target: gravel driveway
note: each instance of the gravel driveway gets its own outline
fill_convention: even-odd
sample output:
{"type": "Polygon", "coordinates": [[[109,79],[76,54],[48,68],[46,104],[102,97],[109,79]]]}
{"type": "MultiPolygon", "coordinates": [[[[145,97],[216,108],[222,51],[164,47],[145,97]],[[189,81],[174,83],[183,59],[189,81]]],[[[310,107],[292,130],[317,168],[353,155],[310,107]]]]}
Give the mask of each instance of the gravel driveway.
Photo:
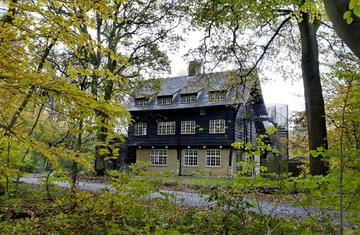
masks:
{"type": "MultiPolygon", "coordinates": [[[[261,200],[256,202],[255,200],[250,200],[248,201],[254,205],[253,209],[252,207],[247,210],[262,214],[284,218],[304,219],[310,216],[317,221],[325,221],[326,217],[330,217],[334,223],[340,220],[340,213],[333,210],[322,210],[315,208],[296,207],[282,202],[273,202],[261,200]]],[[[208,196],[197,193],[184,192],[164,190],[160,190],[160,192],[150,194],[148,198],[163,198],[162,193],[166,193],[172,196],[170,198],[178,204],[193,206],[203,206],[207,207],[211,206],[216,202],[210,202],[207,200],[208,196]]],[[[83,190],[92,191],[105,189],[108,190],[113,190],[112,187],[103,183],[85,182],[80,181],[78,184],[78,188],[83,190]]],[[[30,174],[25,177],[21,178],[20,181],[28,184],[40,184],[41,176],[34,174],[30,174]]],[[[69,188],[70,184],[67,182],[61,182],[55,181],[53,183],[63,188],[69,188]]]]}

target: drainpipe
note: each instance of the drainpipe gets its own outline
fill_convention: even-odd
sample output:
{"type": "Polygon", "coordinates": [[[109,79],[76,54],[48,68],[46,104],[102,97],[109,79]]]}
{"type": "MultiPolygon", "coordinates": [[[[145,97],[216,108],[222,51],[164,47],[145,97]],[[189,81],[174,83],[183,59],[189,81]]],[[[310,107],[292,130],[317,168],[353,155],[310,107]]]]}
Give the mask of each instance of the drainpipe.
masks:
{"type": "Polygon", "coordinates": [[[181,176],[182,175],[181,171],[182,173],[182,160],[181,153],[181,149],[177,148],[177,156],[179,160],[179,171],[178,175],[181,176]]]}
{"type": "MultiPolygon", "coordinates": [[[[236,130],[237,124],[237,115],[241,107],[241,104],[237,104],[236,108],[234,109],[234,113],[232,123],[232,128],[233,136],[232,143],[233,143],[238,140],[236,138],[236,133],[237,129],[236,130]]],[[[231,172],[232,174],[236,173],[237,169],[235,168],[237,168],[236,164],[237,166],[236,156],[234,156],[234,152],[235,154],[236,152],[230,144],[229,159],[229,166],[231,166],[231,172]]],[[[240,124],[239,122],[239,126],[238,128],[240,128],[240,124]]]]}
{"type": "Polygon", "coordinates": [[[176,141],[177,151],[177,157],[179,160],[179,169],[178,176],[181,176],[182,174],[182,166],[181,149],[179,147],[179,137],[181,130],[181,122],[178,121],[176,122],[178,126],[177,129],[178,131],[176,133],[177,137],[176,141]]]}

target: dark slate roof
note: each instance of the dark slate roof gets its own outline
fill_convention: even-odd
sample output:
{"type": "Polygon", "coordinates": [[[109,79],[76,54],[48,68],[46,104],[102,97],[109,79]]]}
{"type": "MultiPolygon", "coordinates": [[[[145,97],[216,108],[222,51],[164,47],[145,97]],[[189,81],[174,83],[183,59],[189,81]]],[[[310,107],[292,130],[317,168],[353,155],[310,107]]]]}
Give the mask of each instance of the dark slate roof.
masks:
{"type": "Polygon", "coordinates": [[[234,83],[234,80],[231,80],[227,72],[219,72],[221,73],[205,74],[194,76],[185,76],[173,77],[160,80],[161,87],[159,91],[153,91],[154,95],[150,98],[148,106],[143,107],[135,106],[135,98],[139,98],[143,97],[141,94],[135,97],[130,98],[125,105],[129,111],[153,110],[178,109],[200,107],[224,105],[233,105],[241,103],[245,103],[248,99],[250,92],[247,84],[239,83],[234,83]],[[210,102],[208,93],[211,91],[227,91],[226,101],[210,102]],[[194,93],[198,93],[198,98],[196,102],[183,104],[179,101],[182,94],[192,94],[194,93]],[[173,97],[172,104],[166,105],[157,105],[157,96],[167,96],[172,95],[173,97]]]}
{"type": "Polygon", "coordinates": [[[184,77],[179,77],[179,79],[162,79],[160,83],[161,83],[161,87],[160,91],[155,95],[160,96],[168,96],[173,95],[179,91],[180,91],[182,87],[179,85],[186,82],[186,78],[184,77]]]}
{"type": "Polygon", "coordinates": [[[138,93],[136,97],[137,98],[145,98],[150,97],[156,95],[157,92],[151,89],[147,88],[145,89],[141,92],[138,93]]]}
{"type": "Polygon", "coordinates": [[[182,78],[186,78],[185,81],[181,90],[181,94],[192,94],[200,92],[206,85],[204,82],[204,81],[205,80],[200,77],[184,77],[182,78]]]}

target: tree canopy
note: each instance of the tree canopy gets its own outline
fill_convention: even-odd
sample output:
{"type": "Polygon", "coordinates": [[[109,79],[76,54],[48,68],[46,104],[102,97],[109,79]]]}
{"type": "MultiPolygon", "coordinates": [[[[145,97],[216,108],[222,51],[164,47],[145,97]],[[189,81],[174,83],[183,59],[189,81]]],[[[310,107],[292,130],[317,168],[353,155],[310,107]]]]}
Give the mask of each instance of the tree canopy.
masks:
{"type": "MultiPolygon", "coordinates": [[[[49,233],[110,234],[306,234],[355,234],[359,232],[360,197],[359,192],[360,116],[360,70],[358,60],[332,32],[332,26],[327,22],[322,2],[315,0],[271,0],[267,1],[231,0],[174,1],[170,0],[81,0],[77,1],[59,0],[9,0],[0,4],[0,138],[0,233],[9,234],[49,233]],[[146,85],[159,86],[152,81],[170,70],[166,47],[174,49],[181,38],[175,28],[186,20],[190,20],[189,25],[206,32],[196,55],[215,70],[221,63],[236,65],[236,79],[226,82],[236,86],[254,77],[265,58],[269,60],[272,67],[281,62],[284,74],[293,75],[286,66],[291,62],[301,66],[305,92],[306,112],[294,115],[292,149],[294,154],[310,155],[310,165],[302,164],[299,176],[283,173],[271,174],[262,166],[258,175],[251,175],[257,165],[255,158],[266,153],[279,154],[269,141],[276,129],[257,136],[256,143],[241,141],[232,144],[236,157],[246,157],[237,166],[242,169],[227,178],[181,178],[192,182],[187,184],[180,184],[176,175],[153,174],[147,171],[147,163],[139,162],[129,167],[129,172],[107,170],[107,160],[118,157],[120,149],[116,144],[124,139],[119,130],[131,125],[132,118],[122,103],[146,85]],[[100,191],[86,191],[77,187],[79,181],[84,185],[109,189],[100,191]],[[206,193],[209,207],[194,203],[193,197],[200,198],[206,193]],[[295,211],[285,216],[277,210],[263,210],[267,208],[275,209],[279,206],[295,211]],[[38,172],[39,178],[22,178],[26,172],[38,172]],[[290,218],[290,214],[298,216],[299,204],[304,219],[290,218]],[[41,186],[20,183],[28,179],[41,186]],[[192,200],[177,200],[176,194],[192,200]],[[86,183],[89,179],[99,181],[94,184],[86,183]],[[319,63],[327,68],[323,71],[319,70],[319,63]],[[169,189],[186,191],[169,193],[169,189]],[[107,175],[98,179],[95,175],[107,175]]],[[[359,0],[323,2],[335,29],[358,57],[359,0]]]]}

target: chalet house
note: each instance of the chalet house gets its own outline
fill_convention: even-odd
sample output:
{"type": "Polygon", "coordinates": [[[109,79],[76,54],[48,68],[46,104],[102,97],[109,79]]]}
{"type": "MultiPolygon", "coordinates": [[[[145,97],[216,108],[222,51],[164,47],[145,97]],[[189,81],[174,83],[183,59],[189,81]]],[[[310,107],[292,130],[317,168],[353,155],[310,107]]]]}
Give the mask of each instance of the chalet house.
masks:
{"type": "MultiPolygon", "coordinates": [[[[189,75],[164,79],[160,83],[160,89],[153,91],[148,91],[134,95],[127,106],[132,116],[134,121],[128,130],[128,149],[135,153],[136,161],[146,161],[150,162],[149,170],[157,172],[166,171],[181,175],[202,175],[223,176],[236,172],[236,163],[241,160],[241,156],[231,148],[231,144],[238,140],[255,141],[256,133],[264,133],[265,129],[262,122],[242,119],[246,106],[249,102],[265,108],[262,95],[258,83],[241,82],[231,79],[231,72],[224,72],[209,74],[200,74],[200,68],[198,64],[192,62],[189,67],[189,75]]],[[[263,108],[255,112],[266,112],[263,108]]]]}

